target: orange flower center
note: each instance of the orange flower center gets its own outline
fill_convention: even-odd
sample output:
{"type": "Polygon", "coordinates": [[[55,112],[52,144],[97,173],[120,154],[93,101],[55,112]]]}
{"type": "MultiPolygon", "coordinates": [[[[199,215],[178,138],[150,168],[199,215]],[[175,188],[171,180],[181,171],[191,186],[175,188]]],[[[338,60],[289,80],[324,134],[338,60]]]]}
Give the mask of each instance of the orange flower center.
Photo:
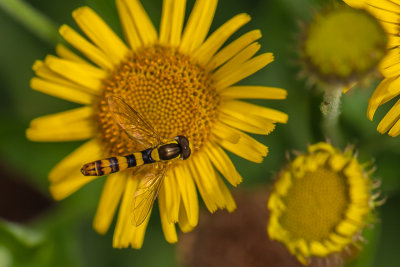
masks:
{"type": "Polygon", "coordinates": [[[216,118],[220,99],[213,86],[212,75],[201,66],[192,61],[190,57],[183,54],[172,48],[156,45],[150,47],[146,47],[129,54],[126,59],[104,82],[104,89],[97,105],[97,119],[101,140],[104,145],[106,153],[110,155],[123,155],[137,150],[127,135],[117,123],[110,112],[107,99],[110,95],[120,97],[151,124],[163,139],[171,139],[178,135],[185,135],[191,143],[193,152],[198,151],[204,142],[209,138],[212,125],[216,118]]]}

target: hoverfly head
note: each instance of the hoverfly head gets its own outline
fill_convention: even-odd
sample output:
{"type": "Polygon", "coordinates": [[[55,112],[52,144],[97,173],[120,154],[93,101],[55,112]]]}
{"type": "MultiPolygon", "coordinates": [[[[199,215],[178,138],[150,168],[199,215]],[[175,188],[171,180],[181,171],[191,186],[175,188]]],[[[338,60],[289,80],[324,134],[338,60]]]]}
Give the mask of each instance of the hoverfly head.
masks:
{"type": "Polygon", "coordinates": [[[186,137],[182,136],[179,136],[175,137],[175,141],[176,139],[181,149],[181,159],[185,160],[190,157],[191,151],[188,139],[186,137]]]}

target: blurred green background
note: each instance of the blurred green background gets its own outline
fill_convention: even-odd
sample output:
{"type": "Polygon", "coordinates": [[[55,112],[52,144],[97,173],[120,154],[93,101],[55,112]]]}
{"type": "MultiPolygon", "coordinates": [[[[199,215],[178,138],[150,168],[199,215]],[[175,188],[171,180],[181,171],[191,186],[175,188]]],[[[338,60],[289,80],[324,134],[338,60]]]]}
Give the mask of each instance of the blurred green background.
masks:
{"type": "MultiPolygon", "coordinates": [[[[36,143],[26,140],[25,132],[30,120],[38,116],[70,109],[77,105],[30,90],[29,81],[34,74],[31,68],[34,61],[54,52],[55,45],[42,40],[2,10],[0,11],[0,187],[0,267],[9,266],[178,266],[175,245],[167,244],[162,233],[158,212],[153,212],[142,250],[136,251],[131,249],[117,250],[112,248],[112,227],[106,236],[97,235],[92,228],[92,222],[104,179],[99,179],[89,184],[65,200],[56,203],[49,197],[47,175],[52,167],[81,143],[77,142],[57,143],[36,143]]],[[[240,83],[273,86],[288,89],[288,98],[284,101],[257,101],[258,104],[276,108],[289,114],[289,122],[285,125],[279,125],[271,135],[256,138],[268,146],[270,153],[263,163],[258,165],[230,155],[245,180],[239,187],[246,188],[256,187],[268,184],[286,161],[285,152],[291,150],[305,150],[308,144],[326,140],[320,128],[321,118],[319,107],[323,95],[314,88],[307,87],[304,80],[297,78],[299,70],[297,47],[300,29],[299,22],[310,20],[314,12],[324,5],[335,3],[327,0],[220,0],[211,31],[215,29],[236,14],[244,12],[251,15],[252,21],[240,30],[234,37],[256,28],[262,31],[262,52],[273,52],[276,58],[273,63],[240,83]]],[[[387,107],[379,108],[375,121],[370,122],[366,117],[367,102],[379,80],[375,80],[366,88],[356,88],[342,98],[342,113],[340,119],[340,129],[348,143],[355,144],[359,152],[360,162],[366,162],[374,158],[377,170],[373,176],[382,180],[381,193],[387,197],[387,203],[377,209],[378,219],[376,225],[366,233],[369,240],[359,258],[351,262],[349,266],[366,267],[370,266],[389,267],[399,266],[397,257],[400,250],[400,191],[399,163],[400,159],[400,139],[383,136],[376,132],[376,127],[387,107]]],[[[30,4],[59,26],[66,23],[77,29],[70,13],[77,7],[88,5],[98,12],[117,33],[121,34],[116,8],[113,0],[60,0],[56,1],[42,0],[29,0],[30,4]]],[[[159,25],[162,5],[162,0],[147,0],[142,2],[155,25],[159,25]]],[[[187,14],[195,1],[188,1],[187,14]]]]}

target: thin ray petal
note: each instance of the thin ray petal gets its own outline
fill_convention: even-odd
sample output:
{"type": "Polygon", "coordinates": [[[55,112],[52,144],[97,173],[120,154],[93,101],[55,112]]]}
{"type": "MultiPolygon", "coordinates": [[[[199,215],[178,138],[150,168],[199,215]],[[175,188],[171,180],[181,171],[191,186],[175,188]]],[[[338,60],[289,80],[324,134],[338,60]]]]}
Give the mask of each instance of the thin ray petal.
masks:
{"type": "Polygon", "coordinates": [[[172,11],[173,12],[172,16],[172,20],[170,34],[170,38],[169,42],[172,47],[176,47],[180,44],[185,14],[186,0],[174,0],[172,11]]]}
{"type": "Polygon", "coordinates": [[[129,10],[125,5],[124,0],[116,0],[117,9],[119,14],[120,21],[123,29],[125,38],[130,47],[132,51],[135,51],[143,45],[140,37],[135,25],[135,21],[132,19],[131,14],[129,10]]]}
{"type": "Polygon", "coordinates": [[[133,197],[138,185],[139,179],[134,179],[131,175],[127,180],[123,197],[120,207],[117,222],[114,233],[113,238],[113,248],[124,248],[128,247],[130,242],[130,238],[135,232],[136,226],[131,223],[131,208],[133,197]]]}
{"type": "MultiPolygon", "coordinates": [[[[119,5],[118,10],[122,13],[126,9],[128,14],[124,13],[125,18],[123,23],[127,23],[125,26],[125,32],[129,35],[128,29],[132,29],[132,25],[136,31],[133,31],[134,35],[138,35],[141,41],[141,45],[147,45],[155,43],[157,40],[157,33],[153,25],[146,12],[141,4],[138,0],[118,0],[117,2],[119,5]]],[[[127,39],[130,40],[133,36],[127,39]]]]}
{"type": "Polygon", "coordinates": [[[197,0],[190,15],[186,26],[183,33],[180,47],[180,51],[184,53],[190,53],[198,48],[202,44],[208,33],[216,8],[217,4],[217,0],[197,0]]]}
{"type": "Polygon", "coordinates": [[[198,201],[196,189],[191,175],[189,170],[188,170],[186,165],[181,164],[175,167],[175,174],[178,186],[181,193],[182,199],[182,203],[186,211],[185,212],[187,216],[189,224],[193,226],[197,225],[199,213],[198,201]]]}
{"type": "Polygon", "coordinates": [[[253,30],[243,35],[222,49],[217,53],[215,55],[210,61],[207,66],[208,69],[213,70],[222,65],[233,57],[252,43],[262,37],[260,30],[253,30]]]}
{"type": "Polygon", "coordinates": [[[400,100],[398,100],[389,111],[381,121],[379,124],[377,128],[378,132],[382,133],[382,134],[387,132],[400,118],[400,100]]]}
{"type": "Polygon", "coordinates": [[[53,56],[47,56],[44,63],[50,69],[61,76],[73,82],[86,88],[92,89],[92,93],[97,93],[100,89],[102,84],[102,80],[106,78],[108,74],[102,70],[95,67],[87,64],[83,64],[63,59],[58,58],[53,56]]]}
{"type": "Polygon", "coordinates": [[[236,208],[236,204],[230,191],[221,178],[217,174],[216,178],[219,188],[225,200],[225,207],[228,211],[229,212],[233,212],[236,208]]]}
{"type": "Polygon", "coordinates": [[[83,164],[102,158],[102,152],[99,144],[96,140],[92,140],[87,142],[71,153],[53,168],[49,175],[49,179],[51,183],[50,191],[54,199],[59,200],[63,199],[67,197],[89,182],[99,177],[95,176],[83,176],[80,170],[83,164]]]}
{"type": "Polygon", "coordinates": [[[91,104],[94,98],[94,96],[76,88],[73,88],[58,84],[50,82],[37,78],[32,78],[30,84],[31,88],[35,90],[55,97],[69,101],[81,104],[91,104]]]}
{"type": "Polygon", "coordinates": [[[97,90],[96,90],[79,85],[69,80],[64,77],[53,71],[42,61],[39,60],[34,62],[33,69],[37,76],[48,82],[51,82],[58,85],[61,85],[67,88],[78,91],[82,91],[89,94],[95,94],[97,90]]]}
{"type": "Polygon", "coordinates": [[[255,57],[249,60],[235,68],[230,72],[225,72],[221,74],[221,78],[216,81],[214,85],[216,90],[220,90],[224,89],[249,76],[253,74],[267,65],[272,62],[274,58],[272,53],[266,53],[255,57]]]}
{"type": "Polygon", "coordinates": [[[174,0],[164,0],[163,3],[161,20],[160,25],[159,43],[164,45],[169,44],[169,42],[172,26],[172,20],[173,16],[172,14],[173,8],[173,4],[174,0]]]}
{"type": "Polygon", "coordinates": [[[372,120],[376,111],[378,107],[382,104],[383,100],[387,94],[387,92],[389,87],[395,79],[396,78],[386,78],[380,83],[369,100],[367,112],[367,117],[371,120],[372,120]]]}
{"type": "Polygon", "coordinates": [[[277,122],[282,123],[286,123],[288,119],[288,115],[284,113],[276,110],[264,107],[241,101],[235,100],[228,100],[230,101],[225,101],[220,105],[227,109],[235,110],[239,112],[243,112],[245,114],[250,114],[255,115],[277,122]]]}
{"type": "Polygon", "coordinates": [[[96,128],[92,121],[93,111],[90,107],[86,107],[76,109],[54,114],[43,116],[35,119],[31,121],[30,126],[27,130],[26,133],[27,138],[34,141],[68,141],[89,139],[95,135],[96,128]]]}
{"type": "Polygon", "coordinates": [[[232,34],[245,24],[251,20],[250,16],[246,14],[239,14],[228,21],[215,31],[199,48],[193,55],[193,59],[194,58],[201,64],[207,64],[209,61],[232,34]]]}
{"type": "Polygon", "coordinates": [[[165,182],[164,185],[160,190],[158,198],[160,216],[161,220],[162,229],[166,240],[170,243],[176,243],[178,240],[177,234],[176,232],[175,223],[171,221],[168,217],[169,212],[167,207],[166,200],[166,195],[168,191],[165,190],[165,182]]]}
{"type": "Polygon", "coordinates": [[[120,39],[109,27],[93,10],[88,7],[81,7],[73,12],[73,16],[75,20],[84,33],[106,54],[110,61],[112,61],[114,65],[118,65],[125,57],[128,51],[128,49],[125,45],[120,39]]]}
{"type": "Polygon", "coordinates": [[[217,81],[222,79],[230,73],[240,68],[245,62],[249,60],[258,52],[261,47],[262,46],[258,43],[256,42],[251,44],[238,53],[234,56],[217,70],[215,71],[213,75],[215,80],[217,80],[217,81]]]}
{"type": "Polygon", "coordinates": [[[106,70],[110,70],[113,66],[112,62],[106,55],[106,54],[97,47],[88,41],[74,30],[67,25],[62,25],[59,30],[60,35],[69,43],[76,49],[86,56],[87,58],[100,67],[106,70]]]}
{"type": "Polygon", "coordinates": [[[228,181],[234,186],[236,186],[240,183],[242,182],[242,178],[229,158],[226,154],[222,149],[222,148],[213,142],[209,141],[206,145],[206,147],[205,151],[213,164],[217,169],[225,178],[228,181]]]}
{"type": "Polygon", "coordinates": [[[165,203],[164,203],[168,220],[168,222],[173,223],[177,222],[178,220],[180,201],[180,195],[181,193],[178,187],[176,174],[171,170],[170,170],[164,179],[163,185],[161,189],[164,193],[164,198],[165,203]]]}
{"type": "Polygon", "coordinates": [[[285,99],[287,96],[287,91],[283,89],[279,88],[262,86],[234,86],[221,90],[220,95],[225,98],[250,99],[285,99]]]}
{"type": "Polygon", "coordinates": [[[225,114],[221,114],[219,118],[219,120],[225,124],[235,128],[249,133],[260,134],[266,135],[272,132],[275,128],[275,124],[273,121],[266,119],[264,123],[257,125],[252,124],[247,120],[242,120],[225,114]]]}
{"type": "Polygon", "coordinates": [[[256,163],[260,163],[263,161],[263,157],[267,156],[268,151],[267,147],[264,146],[260,143],[251,138],[251,137],[248,136],[244,138],[241,138],[239,142],[235,144],[231,143],[228,141],[221,139],[217,139],[214,141],[227,150],[239,156],[248,160],[256,163]],[[255,149],[258,149],[258,152],[255,151],[255,149]]]}
{"type": "Polygon", "coordinates": [[[179,212],[179,222],[178,220],[179,226],[180,228],[183,233],[187,233],[193,230],[197,223],[194,226],[190,224],[188,217],[186,213],[186,209],[182,208],[181,208],[179,212]]]}
{"type": "Polygon", "coordinates": [[[61,44],[57,44],[56,49],[56,53],[59,57],[64,59],[82,64],[86,64],[90,65],[88,62],[73,52],[65,46],[61,44]]]}
{"type": "Polygon", "coordinates": [[[109,176],[105,182],[99,203],[95,217],[93,223],[93,227],[97,232],[101,234],[105,234],[109,228],[113,218],[118,205],[125,189],[127,178],[127,173],[116,173],[109,176]]]}

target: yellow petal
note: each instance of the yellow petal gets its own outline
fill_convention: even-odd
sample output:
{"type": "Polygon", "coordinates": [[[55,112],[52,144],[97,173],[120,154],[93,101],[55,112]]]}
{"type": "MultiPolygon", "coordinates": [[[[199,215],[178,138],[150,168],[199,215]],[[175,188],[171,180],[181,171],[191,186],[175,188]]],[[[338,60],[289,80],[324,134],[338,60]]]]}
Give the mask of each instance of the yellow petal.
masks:
{"type": "Polygon", "coordinates": [[[32,78],[30,82],[31,88],[35,90],[55,97],[80,104],[91,104],[94,98],[92,94],[85,92],[85,90],[78,87],[71,87],[63,85],[37,78],[32,78]]]}
{"type": "Polygon", "coordinates": [[[229,158],[219,145],[215,144],[216,143],[210,141],[210,142],[206,143],[205,147],[205,151],[208,156],[213,164],[217,169],[225,178],[228,181],[234,186],[236,186],[240,183],[242,182],[242,178],[229,158]]]}
{"type": "Polygon", "coordinates": [[[185,12],[186,0],[164,0],[163,3],[161,24],[160,25],[160,32],[159,41],[161,44],[168,45],[174,47],[178,46],[180,43],[183,24],[184,16],[185,12]]]}
{"type": "Polygon", "coordinates": [[[125,31],[132,48],[134,49],[138,46],[137,41],[132,40],[138,37],[141,41],[141,45],[147,45],[155,43],[157,40],[157,33],[153,25],[146,12],[141,4],[138,0],[118,0],[117,3],[118,7],[125,31]]]}
{"type": "Polygon", "coordinates": [[[193,59],[194,58],[201,64],[207,64],[209,61],[215,54],[218,50],[226,41],[229,37],[241,27],[245,24],[251,20],[250,16],[246,14],[239,14],[228,21],[216,30],[199,48],[193,55],[193,59]]]}
{"type": "Polygon", "coordinates": [[[198,48],[203,42],[209,30],[211,23],[212,22],[217,4],[217,0],[197,0],[190,15],[186,26],[184,30],[180,47],[181,52],[186,53],[190,53],[198,48]]]}
{"type": "Polygon", "coordinates": [[[232,71],[227,70],[221,74],[221,78],[216,81],[214,85],[217,91],[224,89],[249,76],[253,74],[267,65],[273,61],[273,53],[266,53],[257,56],[236,67],[232,67],[232,71]]]}
{"type": "MultiPolygon", "coordinates": [[[[392,58],[389,58],[389,60],[392,60],[392,62],[384,61],[383,62],[383,63],[388,65],[384,66],[386,65],[381,65],[380,67],[380,71],[387,79],[387,77],[391,77],[398,76],[400,72],[400,63],[399,61],[393,62],[393,60],[392,58]],[[392,65],[389,65],[390,64],[392,65]]],[[[397,49],[396,49],[394,50],[399,50],[397,49]]]]}
{"type": "Polygon", "coordinates": [[[219,188],[225,200],[225,203],[224,208],[226,208],[229,212],[233,212],[236,208],[236,204],[229,189],[227,187],[221,178],[217,174],[216,178],[219,188]]]}
{"type": "Polygon", "coordinates": [[[229,60],[242,50],[258,39],[262,37],[260,30],[253,30],[243,35],[222,49],[216,54],[215,55],[208,64],[207,67],[208,69],[213,70],[220,66],[229,60]]]}
{"type": "Polygon", "coordinates": [[[90,89],[94,95],[99,92],[101,88],[102,82],[108,75],[105,71],[89,65],[58,58],[53,56],[47,56],[45,60],[46,66],[53,71],[63,77],[77,84],[90,89]]]}
{"type": "Polygon", "coordinates": [[[362,8],[367,6],[367,1],[363,0],[342,0],[350,6],[354,7],[355,8],[362,8]]]}
{"type": "Polygon", "coordinates": [[[397,35],[397,34],[399,31],[400,27],[396,24],[386,22],[381,20],[380,23],[384,29],[387,35],[397,35]]]}
{"type": "Polygon", "coordinates": [[[105,53],[108,58],[114,65],[118,65],[125,57],[128,51],[128,49],[125,45],[120,39],[109,27],[93,10],[88,7],[82,7],[77,9],[73,12],[73,16],[75,20],[84,33],[105,53]]]}
{"type": "Polygon", "coordinates": [[[229,101],[225,101],[220,105],[227,109],[234,110],[238,112],[242,112],[244,114],[249,114],[256,115],[260,117],[264,118],[277,122],[282,123],[286,123],[288,119],[288,117],[285,113],[272,109],[260,106],[245,102],[236,100],[227,100],[229,101]]]}
{"type": "Polygon", "coordinates": [[[99,177],[96,176],[83,176],[80,170],[83,164],[96,160],[100,159],[103,157],[101,149],[97,141],[96,140],[92,140],[87,142],[71,153],[53,168],[49,175],[49,179],[51,183],[50,187],[50,191],[55,200],[59,200],[63,199],[67,197],[76,191],[81,187],[91,181],[99,177]]]}
{"type": "Polygon", "coordinates": [[[203,196],[203,199],[208,198],[214,208],[209,211],[214,212],[218,208],[222,209],[227,207],[225,196],[221,190],[218,184],[217,180],[221,178],[216,176],[216,173],[207,155],[203,152],[198,152],[196,158],[192,161],[194,167],[193,169],[197,171],[197,178],[196,182],[199,187],[199,184],[203,185],[205,196],[203,196]]]}
{"type": "Polygon", "coordinates": [[[383,21],[396,24],[398,23],[398,13],[397,13],[392,9],[383,9],[380,7],[378,7],[378,8],[372,5],[368,5],[368,6],[367,10],[371,12],[375,18],[376,18],[383,21]]]}
{"type": "Polygon", "coordinates": [[[65,46],[61,44],[57,44],[56,49],[56,53],[59,57],[67,60],[76,62],[82,64],[89,64],[88,62],[73,52],[65,46]]]}
{"type": "Polygon", "coordinates": [[[203,157],[197,154],[195,160],[192,158],[187,160],[188,168],[190,171],[204,202],[207,208],[210,212],[214,212],[218,209],[218,205],[216,203],[215,197],[213,193],[212,182],[209,178],[216,174],[210,169],[210,167],[205,164],[201,164],[198,159],[203,157]]]}
{"type": "Polygon", "coordinates": [[[236,110],[234,106],[232,105],[221,105],[220,107],[220,111],[222,115],[221,118],[223,119],[225,115],[226,116],[230,118],[231,117],[240,121],[244,121],[248,123],[249,124],[261,129],[265,126],[266,127],[270,127],[271,122],[275,122],[274,121],[259,116],[255,114],[243,113],[240,111],[236,110]]]}
{"type": "Polygon", "coordinates": [[[220,95],[225,98],[251,99],[285,99],[287,95],[287,91],[283,89],[271,87],[261,86],[234,86],[221,90],[220,95]]]}
{"type": "Polygon", "coordinates": [[[74,30],[67,25],[62,25],[59,30],[60,35],[69,43],[76,49],[78,50],[90,60],[97,65],[102,68],[106,70],[111,70],[113,67],[112,61],[97,47],[88,41],[74,30]]]}
{"type": "Polygon", "coordinates": [[[369,101],[367,112],[367,116],[371,121],[377,109],[381,104],[387,93],[389,87],[394,80],[396,78],[388,78],[381,81],[381,82],[375,90],[369,101]]]}
{"type": "Polygon", "coordinates": [[[230,126],[243,131],[256,134],[260,134],[267,135],[272,132],[275,128],[275,123],[270,120],[266,120],[265,123],[258,125],[254,125],[250,123],[246,120],[237,119],[237,118],[224,114],[220,114],[219,119],[222,122],[230,126]]]}
{"type": "Polygon", "coordinates": [[[81,91],[85,92],[89,94],[93,94],[93,89],[87,88],[83,86],[81,86],[71,81],[51,70],[43,61],[38,60],[34,62],[33,69],[35,71],[36,75],[45,80],[48,82],[51,82],[62,86],[71,90],[81,91]]]}
{"type": "Polygon", "coordinates": [[[131,14],[129,10],[126,6],[124,0],[116,0],[116,3],[119,16],[120,20],[124,33],[125,38],[130,47],[132,51],[135,51],[142,46],[142,42],[139,36],[138,30],[136,28],[135,21],[132,19],[131,14]]]}
{"type": "Polygon", "coordinates": [[[194,225],[194,226],[189,223],[188,217],[186,213],[186,208],[185,210],[182,206],[179,212],[179,222],[178,220],[179,226],[180,228],[183,233],[187,233],[193,230],[196,225],[194,225]]]}
{"type": "Polygon", "coordinates": [[[232,143],[238,143],[241,135],[236,132],[231,131],[232,128],[218,121],[216,122],[215,122],[212,129],[212,133],[219,138],[227,140],[232,143]]]}
{"type": "Polygon", "coordinates": [[[178,239],[175,226],[175,223],[168,219],[168,214],[169,212],[166,206],[166,194],[169,193],[165,191],[165,182],[164,180],[164,185],[160,190],[158,198],[160,216],[161,220],[162,229],[166,240],[170,243],[176,243],[178,239]]]}
{"type": "MultiPolygon", "coordinates": [[[[247,136],[248,137],[243,138],[236,144],[230,143],[229,141],[221,139],[217,139],[214,141],[227,150],[241,157],[253,162],[257,163],[261,163],[268,152],[268,149],[260,143],[256,141],[251,137],[247,136]],[[257,149],[258,151],[254,150],[257,149]]],[[[242,134],[245,136],[247,135],[242,134]]]]}
{"type": "Polygon", "coordinates": [[[382,134],[388,131],[400,118],[400,100],[398,100],[384,117],[379,124],[377,128],[378,132],[382,133],[382,134]]]}
{"type": "Polygon", "coordinates": [[[93,109],[89,107],[85,107],[40,117],[31,121],[30,126],[27,130],[26,133],[27,138],[33,141],[71,141],[88,139],[94,136],[96,131],[96,127],[92,121],[93,109]]]}
{"type": "Polygon", "coordinates": [[[229,75],[229,73],[234,71],[238,69],[247,61],[256,54],[259,49],[262,48],[260,44],[256,42],[257,43],[253,43],[244,49],[234,56],[227,62],[217,70],[214,72],[213,77],[216,81],[223,79],[225,76],[229,75]]]}
{"type": "Polygon", "coordinates": [[[180,198],[180,191],[178,187],[177,180],[176,176],[172,169],[171,171],[170,169],[164,180],[162,188],[164,192],[164,198],[165,203],[164,203],[168,220],[169,222],[174,223],[178,221],[179,212],[180,198]]]}
{"type": "Polygon", "coordinates": [[[189,170],[185,164],[180,164],[174,168],[176,180],[177,182],[178,188],[181,194],[183,207],[180,207],[180,209],[184,208],[187,216],[188,222],[189,225],[193,226],[193,227],[197,225],[199,213],[198,201],[197,194],[194,182],[191,174],[189,170]]]}
{"type": "Polygon", "coordinates": [[[99,233],[102,234],[106,233],[109,228],[122,195],[125,189],[127,178],[127,173],[121,172],[110,175],[105,182],[101,196],[93,224],[93,228],[99,233]]]}
{"type": "Polygon", "coordinates": [[[162,13],[160,27],[159,42],[164,45],[169,44],[170,31],[171,31],[172,18],[173,4],[174,0],[164,0],[163,3],[162,9],[162,13]]]}
{"type": "MultiPolygon", "coordinates": [[[[374,6],[380,9],[387,10],[389,10],[396,13],[400,13],[400,7],[399,3],[395,0],[388,1],[384,0],[378,1],[374,1],[368,0],[370,1],[367,1],[369,7],[374,6]]],[[[361,0],[365,2],[367,0],[361,0]]]]}
{"type": "MultiPolygon", "coordinates": [[[[132,221],[131,208],[133,197],[137,188],[139,179],[131,176],[127,180],[124,195],[120,207],[117,221],[114,233],[113,240],[113,248],[125,248],[129,246],[132,239],[138,230],[138,229],[132,221]]],[[[146,221],[138,227],[145,227],[141,231],[145,230],[148,220],[144,220],[146,221]]]]}
{"type": "Polygon", "coordinates": [[[387,47],[388,51],[389,49],[398,48],[400,44],[400,36],[398,36],[388,35],[387,47]]]}
{"type": "Polygon", "coordinates": [[[173,1],[172,14],[172,20],[170,32],[170,38],[169,42],[171,46],[175,47],[179,45],[181,41],[181,38],[183,25],[185,14],[186,0],[175,0],[173,1]]]}
{"type": "Polygon", "coordinates": [[[395,137],[399,135],[400,135],[400,119],[398,119],[396,123],[394,125],[390,130],[388,133],[390,136],[395,137]]]}

